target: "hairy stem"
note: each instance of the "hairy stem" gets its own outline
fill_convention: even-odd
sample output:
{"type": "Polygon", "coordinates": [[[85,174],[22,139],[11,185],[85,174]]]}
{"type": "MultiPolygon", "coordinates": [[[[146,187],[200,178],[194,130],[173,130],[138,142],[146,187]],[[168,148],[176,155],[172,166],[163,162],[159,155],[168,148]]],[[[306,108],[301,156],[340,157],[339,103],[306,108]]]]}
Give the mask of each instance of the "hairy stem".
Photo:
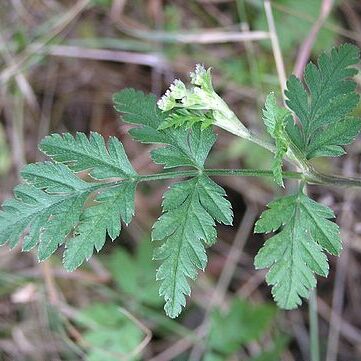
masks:
{"type": "Polygon", "coordinates": [[[361,187],[361,180],[360,178],[350,177],[344,177],[332,175],[327,175],[317,171],[318,170],[312,169],[310,173],[312,173],[313,179],[317,182],[315,183],[321,184],[337,186],[344,187],[361,187]]]}
{"type": "MultiPolygon", "coordinates": [[[[169,171],[146,175],[140,175],[133,178],[132,180],[136,182],[143,182],[154,181],[187,177],[193,177],[201,174],[205,174],[211,177],[216,176],[228,176],[251,177],[267,177],[271,178],[274,176],[272,170],[255,169],[208,169],[200,170],[194,169],[192,170],[185,170],[169,171]]],[[[301,172],[287,171],[282,172],[283,178],[289,179],[302,180],[307,184],[332,186],[351,187],[361,187],[361,179],[341,177],[337,176],[325,175],[314,170],[313,170],[305,174],[301,172]]],[[[121,178],[111,178],[107,182],[93,183],[94,191],[105,186],[113,186],[125,180],[121,178]]]]}
{"type": "MultiPolygon", "coordinates": [[[[155,174],[147,175],[141,175],[134,179],[140,182],[153,181],[157,180],[170,179],[184,177],[192,177],[196,176],[200,174],[205,174],[209,176],[233,176],[256,177],[273,177],[273,170],[251,169],[207,169],[203,170],[184,170],[167,172],[155,174]]],[[[296,179],[300,180],[304,178],[303,174],[298,172],[283,172],[283,177],[290,179],[296,179]]]]}

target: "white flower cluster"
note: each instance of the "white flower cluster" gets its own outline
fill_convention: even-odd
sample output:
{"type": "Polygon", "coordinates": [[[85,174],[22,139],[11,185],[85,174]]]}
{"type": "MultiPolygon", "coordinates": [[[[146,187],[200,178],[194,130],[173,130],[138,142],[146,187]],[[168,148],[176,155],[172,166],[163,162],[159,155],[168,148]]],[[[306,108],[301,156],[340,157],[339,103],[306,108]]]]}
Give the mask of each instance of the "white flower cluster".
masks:
{"type": "Polygon", "coordinates": [[[197,86],[200,86],[204,91],[209,92],[209,93],[214,92],[212,84],[211,71],[211,67],[206,70],[204,66],[200,64],[197,64],[195,70],[195,71],[190,73],[191,81],[191,83],[197,86]]]}
{"type": "Polygon", "coordinates": [[[176,106],[176,100],[180,100],[186,96],[187,90],[185,85],[181,80],[177,79],[176,79],[170,87],[162,97],[157,103],[158,107],[162,110],[164,111],[168,111],[172,109],[176,106]]]}
{"type": "Polygon", "coordinates": [[[211,81],[210,69],[206,70],[203,65],[197,64],[195,71],[190,73],[191,83],[195,86],[188,90],[185,85],[181,80],[177,79],[172,83],[170,87],[157,103],[159,108],[164,111],[168,111],[176,107],[191,107],[195,109],[212,109],[212,103],[214,106],[214,97],[218,95],[214,92],[211,81]]]}
{"type": "Polygon", "coordinates": [[[195,70],[195,71],[190,73],[191,81],[192,84],[200,86],[204,83],[204,79],[207,73],[207,72],[203,65],[199,64],[197,64],[195,70]]]}
{"type": "Polygon", "coordinates": [[[187,89],[185,85],[181,80],[177,79],[170,85],[170,87],[157,103],[158,107],[163,111],[169,111],[174,108],[181,108],[191,110],[195,110],[210,111],[214,120],[214,124],[219,126],[235,134],[245,134],[246,137],[249,133],[249,132],[238,119],[219,95],[214,91],[212,83],[211,70],[210,68],[206,69],[203,65],[197,64],[195,70],[190,75],[192,87],[187,89]]]}

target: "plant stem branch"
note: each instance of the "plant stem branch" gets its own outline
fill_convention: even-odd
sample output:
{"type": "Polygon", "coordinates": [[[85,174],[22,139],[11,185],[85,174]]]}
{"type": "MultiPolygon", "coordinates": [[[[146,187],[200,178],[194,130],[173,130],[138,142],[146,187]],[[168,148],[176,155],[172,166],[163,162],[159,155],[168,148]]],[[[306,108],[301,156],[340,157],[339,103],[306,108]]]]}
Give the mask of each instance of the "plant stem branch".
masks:
{"type": "MultiPolygon", "coordinates": [[[[184,170],[170,171],[146,175],[139,175],[131,179],[136,182],[143,182],[163,180],[188,177],[194,177],[203,174],[211,177],[218,176],[258,177],[266,177],[273,178],[273,170],[253,169],[208,169],[200,170],[194,169],[192,170],[184,170]]],[[[312,171],[308,175],[301,172],[287,171],[282,172],[283,177],[289,179],[302,180],[307,184],[331,186],[352,187],[357,187],[361,188],[361,179],[341,177],[337,176],[325,175],[316,171],[312,171]]],[[[110,178],[107,182],[93,183],[94,190],[97,190],[105,186],[115,186],[125,180],[124,178],[110,178]]]]}
{"type": "Polygon", "coordinates": [[[310,331],[310,361],[320,361],[319,341],[318,318],[317,303],[317,299],[316,288],[311,291],[309,301],[309,309],[310,331]]]}
{"type": "MultiPolygon", "coordinates": [[[[310,184],[317,184],[347,187],[361,187],[361,179],[352,177],[344,177],[324,174],[314,169],[307,159],[305,159],[301,152],[296,149],[289,149],[287,155],[287,159],[295,166],[303,172],[283,172],[283,176],[286,178],[303,179],[310,184]],[[302,176],[295,177],[297,173],[302,176]],[[293,173],[293,177],[289,175],[293,173]]],[[[273,153],[276,152],[275,146],[271,143],[263,139],[252,131],[246,136],[242,133],[232,131],[232,134],[256,144],[273,153]]],[[[255,170],[222,170],[227,172],[227,174],[211,174],[214,175],[227,175],[250,176],[265,176],[263,177],[273,176],[272,171],[256,170],[257,174],[253,173],[255,170]],[[242,171],[236,175],[235,171],[242,171]],[[244,171],[244,174],[241,173],[244,171]]],[[[213,170],[206,170],[211,172],[213,170]]]]}
{"type": "MultiPolygon", "coordinates": [[[[183,177],[193,177],[201,174],[205,174],[209,176],[233,176],[256,177],[273,177],[273,173],[272,170],[252,169],[206,169],[204,170],[185,170],[159,173],[148,175],[140,175],[135,179],[139,182],[153,181],[158,180],[171,179],[183,177]]],[[[283,177],[291,179],[304,179],[303,174],[298,172],[283,172],[283,177]]]]}

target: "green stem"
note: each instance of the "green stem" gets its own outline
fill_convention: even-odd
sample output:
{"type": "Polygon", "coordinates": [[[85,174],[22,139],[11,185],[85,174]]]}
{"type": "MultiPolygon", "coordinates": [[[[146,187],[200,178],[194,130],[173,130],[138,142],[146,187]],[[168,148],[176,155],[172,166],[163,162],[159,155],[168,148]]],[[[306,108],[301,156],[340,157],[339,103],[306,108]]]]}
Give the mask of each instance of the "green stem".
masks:
{"type": "Polygon", "coordinates": [[[252,132],[248,138],[247,139],[252,142],[256,144],[273,153],[277,152],[276,151],[276,149],[275,145],[258,137],[257,135],[252,132]]]}
{"type": "Polygon", "coordinates": [[[360,178],[348,177],[344,177],[332,175],[327,175],[320,172],[312,168],[311,169],[310,174],[312,174],[314,181],[319,184],[331,185],[335,186],[346,187],[361,187],[361,180],[360,178]]]}
{"type": "MultiPolygon", "coordinates": [[[[273,170],[249,169],[207,169],[203,172],[210,176],[236,176],[257,177],[273,177],[273,170]]],[[[298,172],[283,172],[283,177],[290,179],[299,179],[297,180],[303,179],[303,174],[298,172]]]]}
{"type": "MultiPolygon", "coordinates": [[[[206,169],[204,170],[184,170],[167,172],[155,174],[147,175],[140,175],[134,179],[140,182],[153,181],[158,180],[171,179],[183,177],[192,177],[196,176],[200,174],[205,174],[209,176],[233,176],[256,177],[273,177],[273,173],[272,170],[252,169],[206,169]]],[[[302,173],[296,172],[283,172],[283,177],[290,179],[297,179],[299,180],[304,178],[302,173]]]]}
{"type": "MultiPolygon", "coordinates": [[[[302,170],[302,176],[295,179],[305,179],[307,183],[312,184],[317,184],[337,186],[346,187],[361,187],[361,179],[349,177],[344,177],[324,174],[314,169],[312,165],[308,161],[302,154],[302,152],[297,149],[293,148],[292,150],[289,150],[288,158],[291,163],[302,170]]],[[[238,136],[256,144],[273,153],[275,153],[276,150],[274,145],[262,139],[254,133],[250,133],[246,137],[240,134],[232,133],[238,136]]],[[[260,172],[254,176],[268,176],[260,172]]],[[[289,177],[283,176],[286,178],[296,178],[292,177],[289,177]]],[[[270,171],[264,171],[268,173],[270,171]]],[[[284,172],[285,175],[288,172],[284,172]]]]}
{"type": "MultiPolygon", "coordinates": [[[[141,182],[154,181],[178,178],[190,177],[194,177],[201,174],[205,174],[212,177],[215,176],[232,176],[255,177],[266,177],[273,178],[273,170],[253,169],[211,169],[199,170],[193,169],[195,170],[181,170],[158,173],[146,175],[138,175],[131,179],[132,181],[141,182]]],[[[287,171],[281,172],[284,178],[289,179],[302,180],[307,184],[352,187],[361,187],[361,179],[325,175],[314,170],[308,174],[300,172],[287,171]]],[[[113,186],[125,180],[122,178],[112,178],[109,182],[93,183],[94,190],[107,186],[113,186]]]]}
{"type": "Polygon", "coordinates": [[[171,179],[185,177],[192,177],[196,176],[201,173],[200,172],[199,170],[182,170],[178,171],[170,171],[159,173],[152,174],[148,175],[139,175],[135,180],[139,182],[142,182],[153,181],[171,179]]]}
{"type": "Polygon", "coordinates": [[[319,338],[318,320],[317,303],[317,299],[316,288],[311,291],[309,301],[309,312],[310,334],[310,361],[320,361],[319,338]]]}
{"type": "MultiPolygon", "coordinates": [[[[207,169],[203,170],[181,170],[148,175],[140,175],[135,179],[140,182],[179,178],[182,177],[193,177],[203,173],[209,176],[232,176],[255,177],[273,177],[273,173],[272,170],[253,169],[207,169]]],[[[284,178],[291,179],[303,180],[308,184],[348,187],[361,187],[361,179],[327,175],[318,172],[312,168],[307,175],[301,172],[286,171],[282,173],[284,178]]]]}

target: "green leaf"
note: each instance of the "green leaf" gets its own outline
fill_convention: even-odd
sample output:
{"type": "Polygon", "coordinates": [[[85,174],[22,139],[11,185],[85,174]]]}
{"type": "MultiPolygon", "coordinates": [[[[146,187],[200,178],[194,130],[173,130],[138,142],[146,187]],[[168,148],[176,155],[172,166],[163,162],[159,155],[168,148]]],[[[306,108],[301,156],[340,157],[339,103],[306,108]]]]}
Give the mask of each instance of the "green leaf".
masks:
{"type": "Polygon", "coordinates": [[[112,240],[119,236],[121,228],[120,220],[122,220],[127,224],[130,222],[134,213],[134,199],[136,186],[135,182],[124,181],[115,187],[101,193],[96,199],[97,205],[87,208],[81,216],[79,224],[75,231],[75,236],[66,243],[66,249],[64,253],[64,266],[68,271],[72,271],[79,267],[85,260],[89,260],[93,253],[95,247],[97,252],[104,246],[107,232],[112,240]]]}
{"type": "Polygon", "coordinates": [[[276,315],[276,309],[270,305],[264,304],[252,304],[238,298],[232,301],[229,311],[223,312],[217,309],[213,311],[210,316],[210,331],[208,344],[208,348],[223,355],[222,359],[226,359],[237,351],[243,346],[252,341],[258,340],[268,329],[276,315]]]}
{"type": "MultiPolygon", "coordinates": [[[[350,130],[346,130],[346,124],[337,125],[341,122],[345,122],[349,115],[359,103],[359,96],[355,91],[356,83],[349,78],[358,73],[355,65],[359,63],[359,49],[351,44],[344,44],[339,47],[332,49],[329,54],[324,53],[318,58],[317,66],[311,62],[306,67],[304,74],[307,90],[298,78],[293,75],[288,79],[286,93],[288,106],[293,111],[300,121],[300,132],[290,130],[289,135],[292,140],[297,143],[307,159],[319,156],[338,156],[344,153],[341,147],[351,142],[361,129],[360,125],[354,122],[350,130]],[[341,131],[342,135],[337,142],[335,131],[341,131]]],[[[289,124],[287,130],[291,129],[289,124]]]]}
{"type": "Polygon", "coordinates": [[[4,202],[3,209],[0,214],[0,245],[7,243],[14,248],[24,234],[23,250],[28,251],[38,245],[38,260],[44,260],[54,253],[61,244],[66,243],[66,250],[64,254],[64,264],[66,269],[73,270],[92,255],[94,248],[98,251],[103,247],[107,233],[113,241],[119,235],[121,228],[121,219],[128,225],[134,213],[134,197],[137,175],[128,161],[121,143],[114,138],[110,138],[107,149],[103,138],[99,134],[93,133],[88,141],[85,135],[79,133],[75,139],[69,133],[62,136],[56,135],[47,137],[42,143],[47,151],[58,161],[63,163],[45,162],[26,165],[21,173],[23,180],[27,183],[14,188],[14,198],[4,202]],[[87,170],[95,177],[100,179],[116,175],[126,180],[110,183],[86,183],[73,172],[87,170]],[[96,190],[97,194],[93,203],[90,197],[96,190]],[[69,153],[65,153],[65,143],[69,148],[69,153]]]}
{"type": "Polygon", "coordinates": [[[272,345],[266,349],[262,349],[262,351],[256,356],[251,358],[249,361],[278,361],[283,358],[281,357],[283,352],[287,349],[287,344],[289,343],[289,339],[287,336],[281,335],[274,340],[272,345]]]}
{"type": "Polygon", "coordinates": [[[223,189],[206,176],[200,176],[183,182],[174,184],[165,194],[163,204],[163,214],[155,224],[152,234],[152,239],[164,241],[163,245],[156,250],[154,258],[163,261],[157,272],[157,280],[161,281],[160,294],[165,300],[165,310],[168,316],[174,318],[178,316],[186,302],[185,296],[191,292],[187,278],[195,280],[199,269],[204,270],[207,262],[205,246],[212,245],[216,239],[215,220],[227,224],[231,224],[233,216],[230,203],[225,198],[225,193],[223,189]]]}
{"type": "Polygon", "coordinates": [[[159,291],[157,283],[155,282],[156,264],[152,260],[154,248],[152,244],[149,240],[143,240],[138,246],[135,255],[132,255],[127,251],[123,249],[118,249],[107,258],[105,264],[109,269],[114,280],[117,285],[122,292],[134,299],[142,303],[153,306],[161,306],[162,300],[159,295],[159,291]]]}
{"type": "Polygon", "coordinates": [[[47,257],[50,249],[54,249],[53,244],[61,244],[66,236],[72,230],[72,225],[67,222],[62,223],[62,214],[67,214],[70,220],[77,222],[82,204],[90,191],[89,189],[81,189],[67,194],[59,195],[51,195],[30,185],[19,185],[14,190],[14,199],[7,200],[3,204],[3,210],[0,214],[0,245],[4,244],[8,241],[10,248],[15,247],[18,242],[20,237],[24,234],[26,229],[29,229],[29,233],[24,237],[23,246],[23,250],[29,251],[40,242],[40,247],[45,254],[41,256],[42,259],[47,257]],[[53,233],[54,226],[56,229],[56,239],[50,241],[51,245],[46,242],[49,234],[53,233]]]}
{"type": "Polygon", "coordinates": [[[173,111],[168,115],[165,121],[160,125],[158,129],[162,130],[173,127],[177,128],[181,127],[188,128],[192,128],[195,124],[200,123],[202,130],[212,125],[214,121],[213,117],[207,112],[205,112],[189,109],[181,108],[173,111]]]}
{"type": "MultiPolygon", "coordinates": [[[[69,199],[65,199],[53,209],[51,215],[45,224],[43,224],[38,246],[38,257],[40,261],[44,260],[51,256],[65,240],[67,237],[73,230],[75,226],[79,221],[80,216],[84,209],[84,204],[89,194],[87,191],[78,195],[75,194],[69,197],[69,199]]],[[[23,250],[27,250],[24,243],[23,250]]]]}
{"type": "MultiPolygon", "coordinates": [[[[167,192],[163,203],[164,213],[156,223],[152,234],[153,240],[162,240],[166,241],[155,253],[155,258],[164,261],[157,273],[157,279],[162,281],[159,294],[164,297],[166,302],[165,309],[167,314],[173,318],[179,315],[181,309],[185,304],[185,295],[191,293],[187,278],[195,279],[197,275],[197,269],[204,269],[207,261],[205,250],[205,244],[211,245],[215,241],[216,235],[214,220],[230,224],[231,220],[231,214],[229,202],[224,199],[224,191],[212,181],[206,177],[201,176],[194,179],[174,186],[167,192]]],[[[132,89],[126,89],[114,95],[114,102],[116,110],[122,113],[123,121],[139,126],[129,132],[137,140],[145,143],[166,144],[165,147],[158,148],[152,151],[152,158],[155,163],[163,164],[165,168],[187,166],[203,169],[204,164],[210,150],[215,141],[215,136],[211,128],[203,129],[201,124],[194,124],[191,129],[163,127],[168,114],[158,109],[155,95],[145,95],[132,89]]]]}
{"type": "Polygon", "coordinates": [[[138,345],[141,343],[144,336],[142,331],[126,314],[122,313],[121,309],[114,304],[107,304],[105,308],[104,303],[95,303],[80,311],[77,317],[76,322],[85,329],[83,336],[87,346],[87,360],[92,361],[117,361],[122,359],[126,359],[131,361],[140,360],[139,356],[134,355],[138,345]]]}
{"type": "Polygon", "coordinates": [[[255,227],[255,233],[264,233],[280,231],[265,242],[255,258],[255,265],[257,269],[270,268],[266,278],[268,284],[273,286],[272,293],[276,302],[281,308],[290,309],[295,308],[301,304],[301,297],[307,298],[310,290],[316,286],[316,280],[314,273],[326,277],[328,273],[328,262],[324,251],[334,255],[339,255],[341,250],[341,244],[338,225],[329,220],[335,217],[333,211],[327,207],[312,200],[300,191],[298,194],[284,197],[274,201],[268,205],[269,209],[263,212],[255,227]]]}
{"type": "Polygon", "coordinates": [[[115,94],[113,98],[116,110],[122,114],[122,117],[125,122],[138,126],[130,130],[130,134],[137,140],[144,143],[157,144],[166,144],[166,146],[161,148],[156,149],[151,152],[153,161],[158,164],[163,164],[166,168],[170,168],[182,166],[189,166],[202,169],[209,152],[215,141],[215,136],[212,130],[209,128],[202,130],[200,124],[194,125],[190,130],[183,128],[172,128],[160,129],[161,125],[166,121],[168,114],[158,109],[156,102],[156,97],[152,94],[146,95],[142,92],[131,89],[126,89],[115,94]]]}
{"type": "Polygon", "coordinates": [[[343,120],[331,125],[327,127],[321,132],[316,132],[308,149],[308,158],[312,158],[326,156],[331,157],[340,156],[346,153],[342,146],[352,143],[356,138],[360,132],[361,128],[361,123],[360,119],[356,118],[350,118],[348,117],[343,120]]]}
{"type": "Polygon", "coordinates": [[[209,352],[204,356],[204,360],[202,361],[224,361],[223,356],[221,356],[214,352],[209,352]]]}
{"type": "Polygon", "coordinates": [[[278,106],[276,100],[274,93],[270,93],[266,98],[265,107],[263,110],[263,119],[268,133],[275,139],[276,151],[272,167],[275,182],[279,185],[283,187],[282,168],[283,158],[287,152],[289,143],[287,135],[285,130],[286,126],[286,120],[291,114],[286,108],[278,106]]]}
{"type": "Polygon", "coordinates": [[[67,193],[88,188],[90,185],[79,178],[66,166],[62,164],[58,164],[50,162],[43,162],[41,163],[35,163],[27,165],[22,169],[21,174],[22,178],[39,189],[43,189],[50,193],[67,193]]]}
{"type": "Polygon", "coordinates": [[[53,134],[44,138],[40,144],[40,150],[52,159],[53,161],[66,164],[69,168],[75,172],[90,170],[89,175],[96,179],[103,179],[116,177],[123,178],[127,178],[137,176],[125,153],[123,146],[119,140],[114,137],[110,137],[107,148],[103,137],[99,133],[91,132],[89,139],[84,133],[77,133],[75,137],[68,133],[61,135],[57,134],[53,134]]]}
{"type": "Polygon", "coordinates": [[[265,102],[265,106],[263,110],[263,120],[266,127],[268,133],[273,137],[275,136],[275,132],[277,125],[277,123],[283,120],[287,117],[290,116],[290,112],[286,108],[278,106],[275,95],[272,91],[267,97],[265,102]]]}

